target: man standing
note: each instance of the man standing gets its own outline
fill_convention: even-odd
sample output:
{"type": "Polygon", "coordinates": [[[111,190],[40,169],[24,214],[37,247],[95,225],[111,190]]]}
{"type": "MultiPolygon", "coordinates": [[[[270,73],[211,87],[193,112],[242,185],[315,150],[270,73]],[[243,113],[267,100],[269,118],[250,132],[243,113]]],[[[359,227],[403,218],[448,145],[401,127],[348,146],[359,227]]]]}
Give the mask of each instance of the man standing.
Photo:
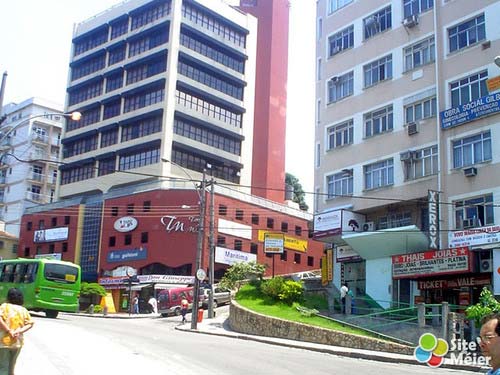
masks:
{"type": "Polygon", "coordinates": [[[479,345],[483,354],[486,356],[490,357],[490,364],[492,368],[487,373],[487,375],[500,375],[500,314],[495,314],[489,315],[482,319],[482,325],[478,339],[479,345]]]}
{"type": "Polygon", "coordinates": [[[133,313],[135,314],[139,314],[139,299],[137,295],[135,295],[133,299],[133,313]]]}
{"type": "MultiPolygon", "coordinates": [[[[181,310],[182,320],[182,324],[186,323],[186,315],[188,310],[189,304],[189,303],[185,295],[182,296],[181,305],[181,310]]],[[[192,319],[194,318],[193,316],[192,319]]]]}
{"type": "Polygon", "coordinates": [[[345,314],[346,306],[346,296],[349,290],[347,284],[345,283],[344,282],[341,288],[340,287],[340,292],[342,308],[342,314],[345,314]]]}

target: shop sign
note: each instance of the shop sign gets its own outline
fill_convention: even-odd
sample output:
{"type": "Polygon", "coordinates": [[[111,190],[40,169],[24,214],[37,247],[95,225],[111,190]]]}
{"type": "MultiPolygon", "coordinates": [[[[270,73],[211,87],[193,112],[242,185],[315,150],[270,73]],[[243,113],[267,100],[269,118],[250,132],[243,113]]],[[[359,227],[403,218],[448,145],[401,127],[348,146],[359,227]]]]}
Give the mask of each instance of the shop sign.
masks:
{"type": "Polygon", "coordinates": [[[500,112],[500,93],[495,93],[477,99],[459,106],[448,109],[440,113],[441,128],[445,129],[453,127],[473,121],[478,118],[488,116],[500,112]]]}
{"type": "Polygon", "coordinates": [[[357,253],[349,246],[337,246],[336,249],[337,253],[336,254],[336,258],[338,262],[343,262],[355,260],[360,260],[361,258],[358,253],[357,253]]]}
{"type": "Polygon", "coordinates": [[[334,236],[356,232],[361,232],[363,229],[363,225],[365,222],[365,215],[364,215],[341,209],[342,210],[337,210],[314,215],[314,238],[321,238],[330,236],[334,236]]]}
{"type": "MultiPolygon", "coordinates": [[[[286,235],[284,235],[284,247],[292,250],[302,252],[306,252],[308,247],[308,242],[305,240],[286,235]]],[[[265,236],[270,231],[263,230],[259,230],[258,233],[258,239],[260,242],[264,242],[265,236]]]]}
{"type": "Polygon", "coordinates": [[[132,231],[137,227],[138,223],[137,219],[133,217],[129,216],[125,216],[116,220],[114,223],[114,229],[119,232],[128,232],[132,231]]]}
{"type": "Polygon", "coordinates": [[[267,254],[282,254],[284,250],[284,235],[280,233],[267,233],[265,234],[264,243],[264,252],[267,254]]]}
{"type": "Polygon", "coordinates": [[[34,231],[34,243],[44,242],[59,241],[63,241],[68,239],[68,227],[61,227],[57,228],[54,228],[42,230],[38,230],[34,231]]]}
{"type": "MultiPolygon", "coordinates": [[[[177,284],[181,284],[186,285],[194,283],[194,276],[165,275],[137,275],[138,279],[140,283],[154,283],[177,284]]],[[[104,278],[99,278],[98,283],[104,286],[114,286],[127,285],[128,277],[102,277],[104,278]]]]}
{"type": "Polygon", "coordinates": [[[408,254],[405,254],[392,256],[392,275],[394,279],[403,278],[421,277],[450,274],[466,272],[470,272],[472,259],[471,255],[467,247],[456,248],[408,254]]]}
{"type": "Polygon", "coordinates": [[[182,221],[173,215],[166,215],[161,217],[160,221],[162,225],[164,225],[166,233],[186,232],[193,233],[198,232],[199,220],[199,216],[190,216],[182,221]]]}
{"type": "Polygon", "coordinates": [[[245,263],[254,261],[255,263],[257,260],[256,254],[249,253],[230,249],[220,247],[216,247],[215,252],[215,262],[223,264],[232,265],[236,263],[245,263]]]}
{"type": "Polygon", "coordinates": [[[45,259],[58,260],[62,260],[62,254],[60,253],[51,253],[49,254],[39,254],[35,255],[35,259],[45,259]]]}
{"type": "Polygon", "coordinates": [[[218,229],[217,227],[218,232],[237,237],[239,237],[251,240],[252,238],[252,227],[250,226],[219,218],[218,221],[218,229]]]}
{"type": "Polygon", "coordinates": [[[481,286],[487,285],[491,284],[491,277],[488,275],[480,275],[482,276],[460,277],[449,279],[439,279],[420,281],[417,282],[418,288],[419,290],[438,289],[447,289],[464,287],[481,286]]]}
{"type": "Polygon", "coordinates": [[[500,225],[494,225],[496,226],[491,226],[453,232],[449,232],[448,237],[449,247],[471,246],[475,246],[488,244],[499,243],[500,245],[500,225]]]}
{"type": "Polygon", "coordinates": [[[439,213],[439,192],[432,190],[428,190],[428,210],[429,232],[429,248],[434,249],[439,249],[439,213]]]}
{"type": "Polygon", "coordinates": [[[333,249],[327,249],[326,252],[327,273],[327,277],[328,281],[332,281],[333,279],[333,249]]]}
{"type": "Polygon", "coordinates": [[[138,260],[142,260],[147,259],[147,250],[144,246],[140,248],[136,249],[121,250],[117,250],[109,251],[107,255],[107,262],[111,263],[114,262],[133,261],[138,260]]]}

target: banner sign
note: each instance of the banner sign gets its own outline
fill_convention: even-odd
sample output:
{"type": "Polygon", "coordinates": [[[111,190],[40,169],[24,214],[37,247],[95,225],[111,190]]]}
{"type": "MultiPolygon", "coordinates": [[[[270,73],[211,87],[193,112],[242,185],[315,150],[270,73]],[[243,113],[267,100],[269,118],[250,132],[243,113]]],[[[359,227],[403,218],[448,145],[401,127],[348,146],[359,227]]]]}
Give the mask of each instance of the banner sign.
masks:
{"type": "Polygon", "coordinates": [[[428,190],[428,205],[429,235],[428,233],[429,241],[429,248],[434,249],[439,249],[439,192],[432,190],[428,190]]]}
{"type": "Polygon", "coordinates": [[[336,236],[356,232],[361,232],[363,229],[363,225],[365,222],[365,215],[352,212],[347,210],[342,209],[314,215],[314,229],[313,238],[322,238],[330,236],[336,236]]]}
{"type": "Polygon", "coordinates": [[[321,257],[321,282],[323,286],[324,286],[328,285],[329,281],[328,280],[328,273],[327,266],[328,268],[327,256],[325,255],[321,257]]]}
{"type": "Polygon", "coordinates": [[[142,260],[147,259],[147,249],[144,247],[136,249],[122,250],[117,250],[109,251],[107,255],[107,262],[119,262],[135,260],[142,260]]]}
{"type": "Polygon", "coordinates": [[[419,290],[439,289],[448,289],[465,287],[482,286],[491,284],[491,278],[489,274],[483,274],[485,275],[480,275],[468,277],[458,277],[450,279],[437,279],[421,281],[417,281],[417,285],[419,290]]]}
{"type": "MultiPolygon", "coordinates": [[[[301,252],[306,252],[308,247],[308,241],[304,240],[294,237],[286,235],[284,235],[284,246],[285,248],[301,252]]],[[[258,233],[258,239],[260,242],[264,242],[265,236],[266,234],[271,232],[264,230],[259,230],[258,233]]]]}
{"type": "Polygon", "coordinates": [[[68,227],[61,227],[57,228],[54,228],[42,230],[38,230],[34,231],[34,243],[44,242],[59,241],[64,241],[68,239],[68,227]]]}
{"type": "Polygon", "coordinates": [[[360,260],[361,258],[358,253],[357,253],[349,246],[337,246],[336,249],[336,258],[338,262],[343,262],[355,260],[360,260]]]}
{"type": "Polygon", "coordinates": [[[445,129],[453,127],[473,121],[478,118],[494,114],[500,112],[500,93],[494,93],[456,107],[451,108],[440,113],[441,128],[445,129]]]}
{"type": "Polygon", "coordinates": [[[500,225],[494,225],[496,226],[491,226],[459,231],[451,232],[448,233],[448,241],[450,247],[473,246],[498,243],[500,248],[500,225]]]}
{"type": "MultiPolygon", "coordinates": [[[[194,276],[163,275],[138,275],[139,282],[144,284],[149,283],[179,284],[186,285],[194,283],[194,276]]],[[[128,277],[104,277],[98,279],[98,283],[103,286],[122,285],[128,285],[128,277]]]]}
{"type": "Polygon", "coordinates": [[[264,251],[267,255],[267,253],[274,254],[279,254],[283,253],[284,245],[284,235],[279,233],[267,233],[265,234],[264,243],[264,251]]]}
{"type": "Polygon", "coordinates": [[[51,253],[49,254],[39,254],[35,255],[35,259],[45,259],[58,260],[62,260],[62,254],[60,253],[51,253]]]}
{"type": "Polygon", "coordinates": [[[399,255],[392,256],[392,275],[394,279],[403,278],[411,278],[431,276],[470,272],[472,261],[472,256],[467,247],[456,248],[399,255]]]}
{"type": "Polygon", "coordinates": [[[326,250],[326,254],[327,274],[327,279],[328,281],[332,281],[333,279],[333,249],[328,249],[326,250]]]}
{"type": "Polygon", "coordinates": [[[217,229],[219,233],[223,233],[232,236],[239,237],[251,240],[252,238],[252,228],[251,226],[231,221],[225,219],[219,218],[218,221],[218,225],[217,229]]]}
{"type": "Polygon", "coordinates": [[[254,261],[257,262],[257,255],[251,253],[234,250],[220,247],[215,247],[215,262],[223,264],[232,265],[236,263],[245,263],[254,261]]]}

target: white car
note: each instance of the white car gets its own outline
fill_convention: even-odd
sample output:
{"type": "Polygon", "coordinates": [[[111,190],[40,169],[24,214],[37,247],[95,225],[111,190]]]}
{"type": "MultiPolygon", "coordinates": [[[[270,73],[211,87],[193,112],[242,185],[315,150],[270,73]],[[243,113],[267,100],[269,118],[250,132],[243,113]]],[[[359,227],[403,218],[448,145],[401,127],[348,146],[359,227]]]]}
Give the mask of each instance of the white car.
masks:
{"type": "MultiPolygon", "coordinates": [[[[215,308],[219,305],[227,304],[231,302],[232,293],[230,290],[219,287],[216,284],[214,287],[214,297],[213,308],[215,308]]],[[[202,304],[203,308],[208,308],[209,298],[210,289],[204,287],[203,291],[202,304]]]]}

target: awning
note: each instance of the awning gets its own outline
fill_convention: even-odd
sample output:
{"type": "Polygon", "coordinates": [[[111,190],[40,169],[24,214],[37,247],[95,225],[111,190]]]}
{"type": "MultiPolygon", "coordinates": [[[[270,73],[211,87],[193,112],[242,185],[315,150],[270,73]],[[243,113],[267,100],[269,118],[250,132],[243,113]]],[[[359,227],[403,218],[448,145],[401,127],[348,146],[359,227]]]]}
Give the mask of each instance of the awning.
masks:
{"type": "Polygon", "coordinates": [[[427,250],[429,249],[429,241],[427,235],[421,231],[418,227],[414,225],[388,229],[369,232],[358,232],[342,236],[342,240],[352,247],[355,252],[365,259],[374,259],[386,257],[399,254],[412,253],[427,250]]]}
{"type": "Polygon", "coordinates": [[[161,283],[157,283],[153,285],[155,290],[168,289],[174,288],[185,287],[188,285],[184,284],[169,284],[161,283]]]}
{"type": "MultiPolygon", "coordinates": [[[[130,290],[135,291],[139,291],[143,289],[144,288],[149,287],[153,284],[133,284],[130,289],[130,290]]],[[[125,286],[127,290],[129,289],[127,284],[125,282],[124,286],[125,286]]]]}

